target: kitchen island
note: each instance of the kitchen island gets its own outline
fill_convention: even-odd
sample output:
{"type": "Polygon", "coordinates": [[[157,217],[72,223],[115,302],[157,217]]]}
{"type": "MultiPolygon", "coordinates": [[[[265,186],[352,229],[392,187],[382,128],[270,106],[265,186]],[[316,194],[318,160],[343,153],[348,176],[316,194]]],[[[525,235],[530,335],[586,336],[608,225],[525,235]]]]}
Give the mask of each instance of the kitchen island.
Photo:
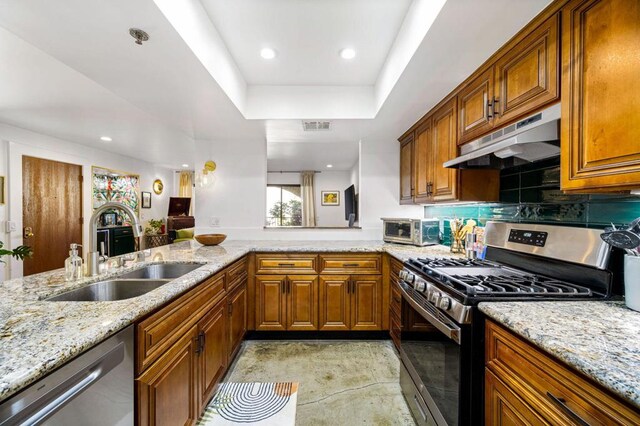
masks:
{"type": "Polygon", "coordinates": [[[194,241],[188,241],[144,251],[145,260],[134,263],[124,268],[118,268],[96,277],[87,278],[74,282],[65,282],[63,269],[0,283],[0,344],[2,351],[0,358],[0,401],[5,399],[120,330],[171,301],[244,256],[252,252],[336,252],[359,253],[387,253],[401,261],[413,256],[449,256],[449,248],[444,246],[418,247],[387,244],[380,241],[226,241],[223,245],[209,247],[201,245],[194,241]],[[51,302],[43,299],[95,282],[100,281],[149,265],[163,262],[190,262],[203,263],[201,267],[150,292],[135,298],[110,302],[51,302]]]}

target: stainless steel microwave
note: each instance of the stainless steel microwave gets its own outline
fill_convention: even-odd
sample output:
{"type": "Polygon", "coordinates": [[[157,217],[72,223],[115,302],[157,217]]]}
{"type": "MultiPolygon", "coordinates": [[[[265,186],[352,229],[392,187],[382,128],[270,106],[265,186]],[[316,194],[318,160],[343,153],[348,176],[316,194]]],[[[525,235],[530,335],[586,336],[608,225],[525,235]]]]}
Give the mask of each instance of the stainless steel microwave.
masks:
{"type": "Polygon", "coordinates": [[[419,246],[423,246],[439,244],[440,229],[438,219],[420,219],[398,218],[382,218],[383,222],[383,240],[386,242],[408,244],[419,246]]]}

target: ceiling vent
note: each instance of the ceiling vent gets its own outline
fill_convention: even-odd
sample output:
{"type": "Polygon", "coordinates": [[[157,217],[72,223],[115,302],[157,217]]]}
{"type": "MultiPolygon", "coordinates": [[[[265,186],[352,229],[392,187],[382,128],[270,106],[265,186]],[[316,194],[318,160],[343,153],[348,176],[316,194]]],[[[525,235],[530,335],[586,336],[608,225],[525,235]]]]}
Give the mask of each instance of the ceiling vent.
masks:
{"type": "Polygon", "coordinates": [[[302,120],[304,132],[305,131],[327,131],[331,130],[331,122],[329,121],[310,121],[302,120]]]}

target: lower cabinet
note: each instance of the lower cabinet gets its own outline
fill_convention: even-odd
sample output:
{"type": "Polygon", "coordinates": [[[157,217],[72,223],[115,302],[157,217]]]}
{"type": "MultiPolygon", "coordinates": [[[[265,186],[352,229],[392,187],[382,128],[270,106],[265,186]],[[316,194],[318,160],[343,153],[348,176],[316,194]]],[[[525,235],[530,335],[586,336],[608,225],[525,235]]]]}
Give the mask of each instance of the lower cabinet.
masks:
{"type": "Polygon", "coordinates": [[[198,412],[202,411],[213,395],[215,389],[215,385],[219,382],[226,370],[228,364],[227,339],[227,305],[223,300],[199,321],[198,326],[197,347],[196,351],[198,360],[197,370],[198,378],[198,412]]]}
{"type": "Polygon", "coordinates": [[[271,331],[297,330],[301,331],[318,330],[318,275],[257,275],[255,280],[256,288],[256,330],[271,331]]]}
{"type": "Polygon", "coordinates": [[[382,280],[380,275],[328,275],[320,277],[320,299],[319,303],[320,315],[319,329],[337,331],[346,330],[367,331],[382,330],[382,280]]]}
{"type": "Polygon", "coordinates": [[[194,326],[175,343],[140,376],[136,379],[135,384],[137,396],[138,424],[142,426],[149,425],[189,425],[196,422],[199,414],[197,396],[197,364],[198,334],[197,327],[194,326]]]}
{"type": "Polygon", "coordinates": [[[246,280],[228,296],[228,312],[227,314],[229,318],[228,325],[228,354],[229,362],[233,359],[239,349],[247,329],[247,295],[246,280]]]}

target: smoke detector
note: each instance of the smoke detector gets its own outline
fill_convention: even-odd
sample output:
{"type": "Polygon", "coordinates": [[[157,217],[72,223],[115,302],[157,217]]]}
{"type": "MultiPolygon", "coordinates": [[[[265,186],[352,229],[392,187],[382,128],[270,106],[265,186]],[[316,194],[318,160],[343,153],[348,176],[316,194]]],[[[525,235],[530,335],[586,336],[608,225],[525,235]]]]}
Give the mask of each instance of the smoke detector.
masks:
{"type": "Polygon", "coordinates": [[[303,120],[302,122],[304,131],[329,131],[331,126],[331,122],[329,121],[317,121],[319,120],[309,121],[303,120]]]}
{"type": "Polygon", "coordinates": [[[149,40],[149,34],[144,31],[140,29],[134,28],[130,28],[129,30],[129,34],[135,39],[135,43],[142,46],[142,42],[149,40]]]}

